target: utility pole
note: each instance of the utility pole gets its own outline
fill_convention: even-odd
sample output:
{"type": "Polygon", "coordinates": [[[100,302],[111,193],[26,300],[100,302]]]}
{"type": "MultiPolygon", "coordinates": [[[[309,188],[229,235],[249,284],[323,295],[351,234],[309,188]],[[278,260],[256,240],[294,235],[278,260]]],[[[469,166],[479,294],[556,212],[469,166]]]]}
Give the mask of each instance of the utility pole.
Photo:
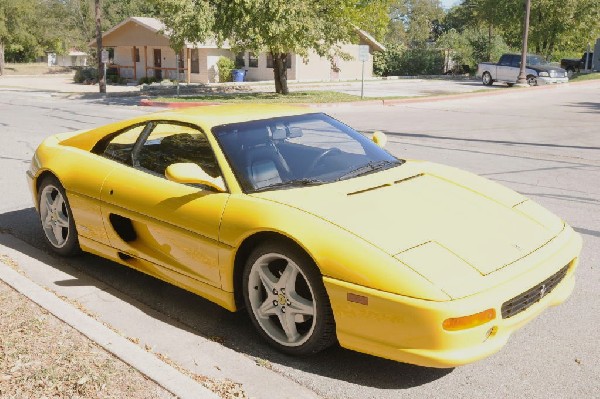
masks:
{"type": "Polygon", "coordinates": [[[531,0],[525,0],[525,14],[523,35],[523,39],[521,59],[520,72],[516,83],[518,87],[519,86],[528,86],[527,82],[526,73],[526,59],[528,48],[528,35],[530,14],[531,4],[531,0]]]}
{"type": "Polygon", "coordinates": [[[101,0],[95,0],[95,11],[96,33],[97,54],[98,62],[98,73],[99,93],[106,93],[106,80],[105,71],[101,56],[103,48],[102,40],[101,17],[101,0]]]}

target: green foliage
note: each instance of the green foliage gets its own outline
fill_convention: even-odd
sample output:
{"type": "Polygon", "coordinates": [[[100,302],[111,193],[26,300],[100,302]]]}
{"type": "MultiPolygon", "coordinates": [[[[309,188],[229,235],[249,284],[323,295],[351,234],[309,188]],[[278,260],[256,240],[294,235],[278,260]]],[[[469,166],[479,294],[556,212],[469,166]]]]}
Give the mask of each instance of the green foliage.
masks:
{"type": "Polygon", "coordinates": [[[294,1],[280,0],[209,0],[205,1],[187,0],[155,0],[160,12],[160,18],[172,31],[172,37],[175,48],[186,42],[202,42],[215,37],[220,44],[227,42],[231,45],[234,52],[246,50],[258,53],[268,52],[274,56],[276,92],[287,93],[287,68],[282,67],[281,62],[287,53],[295,53],[306,58],[311,50],[331,60],[337,57],[346,57],[339,44],[357,41],[355,27],[375,28],[377,34],[382,34],[387,20],[386,11],[390,0],[355,1],[357,0],[331,0],[326,2],[314,0],[298,0],[294,1]]]}
{"type": "MultiPolygon", "coordinates": [[[[93,1],[85,0],[0,0],[0,50],[4,48],[7,59],[20,62],[31,61],[48,51],[65,54],[72,49],[89,51],[88,44],[95,36],[95,31],[93,1]]],[[[130,16],[153,16],[156,12],[152,0],[102,0],[102,24],[104,31],[130,16]]],[[[0,51],[0,68],[3,63],[4,59],[0,51]]]]}
{"type": "Polygon", "coordinates": [[[444,61],[444,52],[438,49],[420,48],[407,49],[400,45],[388,45],[385,52],[376,53],[374,60],[374,71],[377,75],[384,76],[404,76],[427,75],[435,75],[443,73],[444,61]]]}
{"type": "MultiPolygon", "coordinates": [[[[596,38],[600,37],[600,0],[536,0],[531,2],[531,14],[528,46],[530,52],[543,55],[547,58],[557,60],[561,54],[570,52],[583,53],[588,42],[594,43],[596,38]]],[[[488,47],[493,47],[492,42],[501,38],[508,46],[518,49],[522,47],[522,36],[524,13],[524,0],[464,0],[461,4],[450,11],[445,20],[445,27],[447,31],[454,29],[460,33],[469,28],[479,28],[487,30],[488,38],[488,47]]]]}
{"type": "Polygon", "coordinates": [[[466,29],[462,32],[452,29],[441,35],[437,43],[437,46],[448,50],[451,59],[457,68],[468,64],[470,70],[475,70],[478,63],[488,61],[497,62],[501,55],[511,49],[504,42],[501,36],[493,36],[490,42],[487,30],[475,27],[466,29]]]}
{"type": "Polygon", "coordinates": [[[86,68],[82,68],[77,70],[73,78],[75,83],[93,83],[97,82],[98,72],[97,68],[88,67],[86,68]]]}
{"type": "Polygon", "coordinates": [[[374,54],[373,65],[373,71],[375,75],[380,76],[398,75],[398,72],[401,68],[403,56],[406,50],[405,46],[401,44],[392,44],[386,44],[386,51],[381,52],[377,52],[374,54]]]}
{"type": "Polygon", "coordinates": [[[225,82],[232,81],[232,71],[235,67],[234,61],[227,57],[221,56],[217,62],[217,65],[219,77],[219,82],[225,82]]]}
{"type": "Polygon", "coordinates": [[[138,82],[140,85],[145,84],[151,84],[159,81],[154,77],[150,77],[146,76],[139,79],[138,82]]]}
{"type": "Polygon", "coordinates": [[[387,41],[397,42],[401,42],[408,46],[415,47],[422,47],[426,42],[435,40],[438,34],[439,27],[445,15],[439,0],[394,0],[390,7],[390,21],[388,33],[386,37],[387,41]]]}

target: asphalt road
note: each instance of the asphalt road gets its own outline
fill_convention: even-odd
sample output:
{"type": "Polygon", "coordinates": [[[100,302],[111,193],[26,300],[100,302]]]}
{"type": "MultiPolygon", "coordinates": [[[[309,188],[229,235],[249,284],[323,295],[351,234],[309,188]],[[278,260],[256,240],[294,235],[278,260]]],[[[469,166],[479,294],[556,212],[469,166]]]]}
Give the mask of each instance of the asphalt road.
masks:
{"type": "Polygon", "coordinates": [[[28,245],[13,245],[44,261],[50,269],[75,275],[73,280],[52,281],[57,291],[72,296],[85,306],[98,306],[89,299],[75,293],[78,286],[93,285],[107,298],[118,298],[109,307],[92,309],[100,319],[127,335],[138,337],[181,365],[201,374],[208,369],[191,356],[194,351],[225,353],[219,371],[234,373],[235,368],[227,362],[251,358],[269,373],[283,377],[284,385],[258,388],[240,374],[231,378],[247,385],[253,396],[293,397],[284,393],[286,384],[315,397],[334,398],[396,398],[400,397],[501,398],[600,398],[600,346],[598,342],[600,318],[600,116],[599,82],[541,90],[502,89],[507,94],[380,107],[347,106],[327,109],[328,113],[363,131],[382,130],[388,134],[390,151],[399,157],[425,159],[460,167],[500,182],[532,198],[561,216],[583,235],[584,245],[575,292],[566,304],[549,310],[514,335],[502,351],[485,360],[455,369],[442,370],[422,368],[393,362],[337,348],[309,358],[293,358],[281,355],[261,342],[244,314],[231,314],[199,298],[147,276],[92,256],[69,260],[48,256],[25,183],[24,174],[34,150],[41,140],[52,133],[98,125],[140,114],[150,110],[98,100],[68,100],[41,93],[0,90],[0,181],[4,197],[0,204],[0,232],[9,233],[28,245]],[[136,327],[125,315],[131,308],[145,315],[136,327]]]}

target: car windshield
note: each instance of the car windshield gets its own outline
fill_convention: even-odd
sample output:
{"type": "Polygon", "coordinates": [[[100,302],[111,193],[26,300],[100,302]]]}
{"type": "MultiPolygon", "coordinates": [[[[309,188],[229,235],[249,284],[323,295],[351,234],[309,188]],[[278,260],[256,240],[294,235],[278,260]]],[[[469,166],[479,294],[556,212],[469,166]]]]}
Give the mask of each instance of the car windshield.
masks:
{"type": "Polygon", "coordinates": [[[223,125],[213,128],[213,132],[244,191],[249,192],[322,184],[348,179],[401,165],[404,161],[394,157],[361,134],[340,122],[322,113],[280,117],[270,119],[223,125]]]}
{"type": "Polygon", "coordinates": [[[543,65],[547,64],[547,62],[543,57],[535,55],[528,55],[527,58],[527,65],[533,65],[531,66],[539,65],[543,65]]]}

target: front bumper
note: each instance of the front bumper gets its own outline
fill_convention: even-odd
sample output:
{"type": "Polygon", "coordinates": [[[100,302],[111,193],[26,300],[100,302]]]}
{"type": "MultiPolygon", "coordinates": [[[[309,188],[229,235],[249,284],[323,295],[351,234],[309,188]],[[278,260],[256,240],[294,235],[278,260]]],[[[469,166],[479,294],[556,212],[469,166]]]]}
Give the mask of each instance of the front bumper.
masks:
{"type": "Polygon", "coordinates": [[[568,83],[569,80],[568,77],[558,78],[557,76],[556,78],[550,77],[538,77],[537,79],[538,85],[560,84],[564,83],[568,83]]]}
{"type": "Polygon", "coordinates": [[[430,367],[448,368],[470,363],[486,357],[500,350],[506,343],[512,333],[533,319],[547,308],[564,302],[572,292],[575,282],[575,271],[581,246],[581,237],[570,229],[563,237],[552,245],[551,255],[543,261],[529,267],[519,276],[480,293],[453,301],[437,302],[417,299],[380,291],[325,277],[324,281],[334,313],[338,339],[341,345],[346,348],[388,359],[430,367]],[[534,287],[562,269],[568,264],[567,273],[560,283],[549,293],[523,311],[508,318],[502,318],[502,304],[534,287]],[[478,313],[494,307],[497,318],[479,326],[457,331],[444,331],[442,324],[444,320],[478,313]],[[362,296],[360,301],[350,300],[362,296]]]}

